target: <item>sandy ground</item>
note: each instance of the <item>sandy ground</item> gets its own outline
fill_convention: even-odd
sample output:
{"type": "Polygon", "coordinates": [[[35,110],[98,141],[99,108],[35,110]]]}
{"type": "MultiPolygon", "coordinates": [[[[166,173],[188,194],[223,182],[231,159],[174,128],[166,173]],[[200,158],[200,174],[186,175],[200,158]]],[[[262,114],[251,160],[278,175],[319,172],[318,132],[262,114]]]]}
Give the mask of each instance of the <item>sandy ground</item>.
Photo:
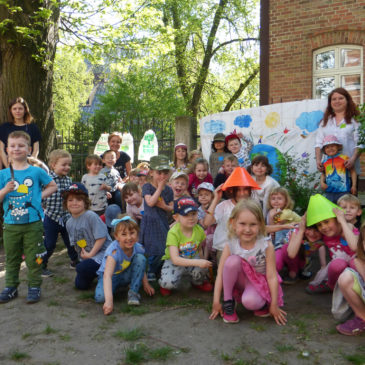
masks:
{"type": "MultiPolygon", "coordinates": [[[[102,313],[102,307],[93,302],[93,291],[80,292],[73,288],[74,270],[69,268],[65,250],[59,244],[59,249],[50,260],[49,268],[55,272],[55,277],[44,279],[42,287],[42,300],[38,304],[28,305],[24,302],[27,292],[26,269],[22,268],[18,299],[0,306],[0,364],[161,364],[230,364],[234,365],[257,364],[365,364],[365,336],[349,337],[337,334],[334,321],[330,313],[331,294],[311,296],[304,292],[306,282],[300,282],[294,286],[285,286],[285,309],[288,313],[288,324],[282,327],[277,326],[271,318],[257,318],[241,307],[238,311],[241,322],[234,325],[225,325],[221,319],[213,321],[208,319],[212,296],[210,293],[201,293],[195,289],[189,289],[166,298],[156,295],[152,298],[143,297],[142,306],[130,309],[126,304],[126,292],[118,293],[115,300],[115,310],[111,316],[105,317],[102,313]]],[[[4,288],[4,252],[0,248],[0,288],[4,288]]]]}

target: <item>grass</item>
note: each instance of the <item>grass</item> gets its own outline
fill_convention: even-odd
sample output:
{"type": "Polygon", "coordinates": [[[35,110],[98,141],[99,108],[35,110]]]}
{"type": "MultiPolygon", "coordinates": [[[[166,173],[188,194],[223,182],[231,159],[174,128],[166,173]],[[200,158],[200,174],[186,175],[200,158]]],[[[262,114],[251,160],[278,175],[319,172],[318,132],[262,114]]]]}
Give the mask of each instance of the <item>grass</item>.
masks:
{"type": "Polygon", "coordinates": [[[31,358],[29,357],[31,356],[26,353],[18,351],[14,351],[11,355],[11,357],[10,355],[11,360],[15,361],[19,361],[23,360],[31,358]]]}
{"type": "Polygon", "coordinates": [[[296,350],[294,346],[290,345],[282,344],[277,343],[279,344],[275,344],[275,349],[279,352],[281,353],[286,352],[291,352],[296,350]]]}
{"type": "Polygon", "coordinates": [[[250,328],[256,330],[258,332],[263,332],[267,330],[267,326],[266,328],[263,324],[260,324],[255,322],[251,322],[250,324],[250,328]]]}
{"type": "Polygon", "coordinates": [[[304,335],[308,335],[309,333],[306,322],[302,320],[294,320],[293,323],[297,328],[298,333],[304,335]]]}
{"type": "Polygon", "coordinates": [[[355,354],[347,355],[343,355],[344,358],[352,364],[357,365],[364,365],[365,363],[365,355],[357,353],[355,354]]]}
{"type": "Polygon", "coordinates": [[[114,334],[114,337],[120,338],[126,341],[135,341],[140,339],[144,337],[145,335],[145,334],[142,328],[135,328],[135,329],[124,331],[119,331],[114,334]]]}
{"type": "Polygon", "coordinates": [[[60,306],[60,303],[58,301],[54,300],[50,300],[47,305],[50,307],[53,306],[60,306]]]}
{"type": "Polygon", "coordinates": [[[91,298],[93,301],[94,297],[94,292],[84,292],[80,294],[79,294],[77,298],[77,300],[82,301],[90,300],[91,298]]]}
{"type": "Polygon", "coordinates": [[[118,312],[123,313],[139,316],[137,315],[143,315],[149,312],[149,310],[147,307],[141,306],[129,306],[128,304],[124,303],[119,309],[118,307],[118,312]]]}
{"type": "Polygon", "coordinates": [[[174,353],[174,349],[168,346],[152,349],[146,346],[145,344],[141,343],[131,347],[127,348],[125,352],[125,364],[130,365],[135,365],[145,363],[149,361],[165,361],[169,359],[174,353]]]}
{"type": "Polygon", "coordinates": [[[257,359],[248,360],[238,359],[237,359],[230,355],[226,353],[221,353],[221,359],[222,359],[224,363],[226,363],[230,365],[256,365],[258,364],[257,359]]]}
{"type": "Polygon", "coordinates": [[[57,284],[65,284],[71,281],[71,279],[66,277],[59,277],[57,276],[53,278],[53,281],[57,284]]]}
{"type": "Polygon", "coordinates": [[[170,347],[167,346],[159,348],[151,350],[150,349],[149,355],[149,359],[155,360],[158,361],[165,361],[169,358],[170,358],[173,353],[174,350],[170,347]]]}
{"type": "Polygon", "coordinates": [[[25,333],[22,335],[22,339],[24,340],[33,335],[30,333],[25,333]]]}
{"type": "Polygon", "coordinates": [[[57,330],[53,328],[48,324],[47,325],[44,331],[42,332],[45,334],[50,335],[48,334],[53,334],[57,332],[57,330]]]}
{"type": "Polygon", "coordinates": [[[59,335],[59,338],[63,341],[69,341],[71,340],[71,336],[69,334],[65,334],[63,335],[59,335]]]}

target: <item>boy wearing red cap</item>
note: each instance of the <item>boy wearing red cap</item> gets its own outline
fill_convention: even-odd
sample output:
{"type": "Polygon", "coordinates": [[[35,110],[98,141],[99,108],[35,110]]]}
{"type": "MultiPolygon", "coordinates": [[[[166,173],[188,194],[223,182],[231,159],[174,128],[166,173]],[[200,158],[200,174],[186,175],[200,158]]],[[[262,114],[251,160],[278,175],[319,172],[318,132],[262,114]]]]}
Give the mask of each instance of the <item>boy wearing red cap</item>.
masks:
{"type": "Polygon", "coordinates": [[[253,143],[249,138],[244,137],[242,133],[237,133],[234,131],[225,137],[225,142],[228,150],[238,159],[238,163],[240,167],[244,167],[247,168],[251,164],[249,156],[251,151],[253,147],[253,143]]]}

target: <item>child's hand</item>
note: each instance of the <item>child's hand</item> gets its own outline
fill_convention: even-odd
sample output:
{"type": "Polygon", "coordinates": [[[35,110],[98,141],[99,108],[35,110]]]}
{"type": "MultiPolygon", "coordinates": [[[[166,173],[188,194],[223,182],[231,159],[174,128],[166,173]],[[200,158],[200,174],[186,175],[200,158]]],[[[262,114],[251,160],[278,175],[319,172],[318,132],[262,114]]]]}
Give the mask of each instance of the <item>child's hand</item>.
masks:
{"type": "Polygon", "coordinates": [[[323,182],[322,184],[321,182],[321,189],[325,191],[327,190],[328,186],[327,184],[323,182]]]}
{"type": "Polygon", "coordinates": [[[347,223],[346,220],[345,216],[345,212],[342,210],[338,208],[333,208],[333,211],[336,216],[337,219],[340,224],[343,223],[347,223]]]}
{"type": "Polygon", "coordinates": [[[204,259],[197,259],[197,265],[195,265],[201,268],[207,268],[212,267],[212,262],[204,259]]]}
{"type": "Polygon", "coordinates": [[[223,311],[222,306],[220,302],[216,303],[213,303],[212,310],[211,315],[210,313],[209,319],[214,320],[219,314],[222,318],[223,316],[223,311]]]}
{"type": "Polygon", "coordinates": [[[287,313],[281,309],[276,305],[272,304],[270,304],[269,310],[271,315],[272,315],[278,325],[285,325],[287,321],[286,317],[287,313]]]}
{"type": "Polygon", "coordinates": [[[156,204],[155,206],[165,210],[166,206],[167,206],[163,198],[159,197],[159,199],[156,204]]]}
{"type": "Polygon", "coordinates": [[[12,180],[10,181],[6,184],[4,188],[7,194],[8,193],[12,191],[14,191],[15,187],[15,181],[12,180]]]}
{"type": "Polygon", "coordinates": [[[101,183],[100,190],[107,190],[107,191],[111,188],[109,186],[103,183],[102,185],[101,183]]]}
{"type": "Polygon", "coordinates": [[[109,192],[106,193],[107,199],[111,199],[112,198],[112,194],[109,192]]]}
{"type": "Polygon", "coordinates": [[[155,289],[147,282],[148,283],[143,283],[143,288],[146,294],[150,296],[153,296],[155,293],[155,289]]]}
{"type": "Polygon", "coordinates": [[[356,195],[357,193],[357,188],[354,186],[352,186],[350,190],[351,194],[356,195]]]}
{"type": "Polygon", "coordinates": [[[92,257],[83,247],[81,250],[81,251],[80,255],[82,259],[88,259],[92,257]]]}
{"type": "Polygon", "coordinates": [[[112,313],[113,309],[113,303],[109,303],[105,302],[103,306],[103,309],[104,315],[108,315],[112,313]]]}
{"type": "Polygon", "coordinates": [[[214,199],[215,197],[218,201],[222,199],[223,192],[222,189],[223,184],[220,185],[215,189],[214,194],[214,199]]]}

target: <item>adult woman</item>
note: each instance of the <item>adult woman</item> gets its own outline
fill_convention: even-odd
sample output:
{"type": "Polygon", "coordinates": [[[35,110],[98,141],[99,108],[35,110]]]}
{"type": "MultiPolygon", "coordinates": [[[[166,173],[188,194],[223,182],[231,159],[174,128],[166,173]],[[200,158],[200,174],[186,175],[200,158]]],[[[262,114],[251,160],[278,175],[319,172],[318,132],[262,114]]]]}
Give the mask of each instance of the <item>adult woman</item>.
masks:
{"type": "Polygon", "coordinates": [[[6,152],[8,136],[11,132],[20,130],[25,132],[29,134],[31,139],[32,155],[33,157],[37,157],[39,152],[39,143],[41,136],[38,128],[36,124],[32,122],[33,118],[30,113],[28,105],[26,101],[22,97],[18,97],[9,102],[8,113],[8,119],[9,121],[0,125],[0,152],[2,164],[6,167],[8,167],[8,160],[6,152]]]}
{"type": "Polygon", "coordinates": [[[122,137],[119,133],[115,132],[112,132],[108,137],[108,142],[109,148],[115,152],[116,154],[117,160],[115,165],[114,166],[119,172],[122,179],[124,179],[128,176],[131,169],[131,164],[129,155],[122,151],[120,151],[120,147],[122,142],[122,137]]]}
{"type": "Polygon", "coordinates": [[[360,154],[360,149],[362,146],[358,144],[358,131],[359,123],[355,121],[354,117],[358,115],[359,112],[348,91],[343,88],[335,88],[328,96],[328,104],[323,118],[317,131],[315,148],[317,168],[319,171],[323,171],[323,166],[321,162],[323,142],[323,138],[328,135],[335,135],[343,146],[343,154],[349,156],[349,160],[345,161],[345,167],[350,170],[354,165],[358,175],[360,172],[360,164],[358,158],[360,154]]]}

